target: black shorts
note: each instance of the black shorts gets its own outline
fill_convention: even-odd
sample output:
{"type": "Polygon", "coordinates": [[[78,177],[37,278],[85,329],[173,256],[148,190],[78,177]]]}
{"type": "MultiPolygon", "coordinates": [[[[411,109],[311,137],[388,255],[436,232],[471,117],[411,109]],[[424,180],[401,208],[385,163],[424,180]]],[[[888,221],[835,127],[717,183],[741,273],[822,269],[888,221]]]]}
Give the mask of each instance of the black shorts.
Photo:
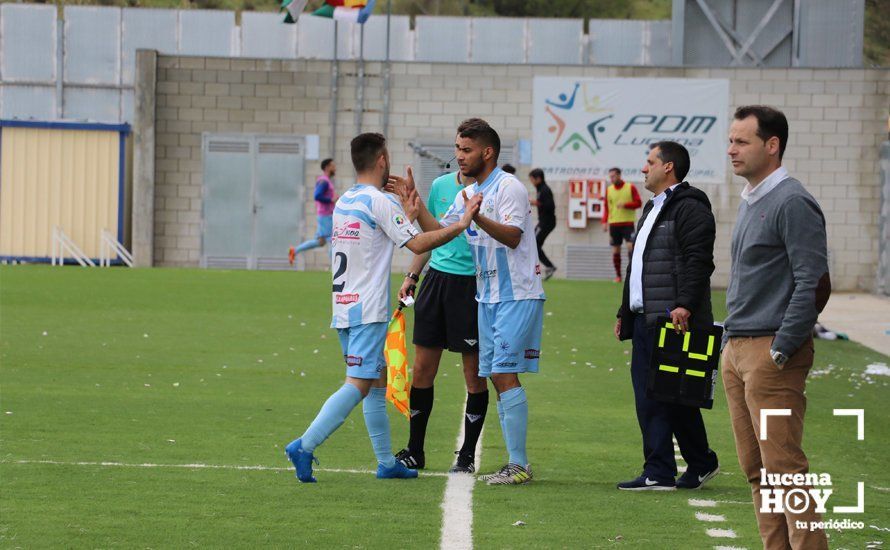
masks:
{"type": "Polygon", "coordinates": [[[417,292],[413,341],[415,345],[432,348],[443,348],[453,352],[462,353],[478,352],[478,305],[475,299],[476,289],[475,276],[453,275],[430,268],[417,292]]]}
{"type": "Polygon", "coordinates": [[[610,243],[611,246],[620,246],[623,241],[634,243],[635,231],[632,225],[621,226],[615,225],[609,225],[610,243]]]}

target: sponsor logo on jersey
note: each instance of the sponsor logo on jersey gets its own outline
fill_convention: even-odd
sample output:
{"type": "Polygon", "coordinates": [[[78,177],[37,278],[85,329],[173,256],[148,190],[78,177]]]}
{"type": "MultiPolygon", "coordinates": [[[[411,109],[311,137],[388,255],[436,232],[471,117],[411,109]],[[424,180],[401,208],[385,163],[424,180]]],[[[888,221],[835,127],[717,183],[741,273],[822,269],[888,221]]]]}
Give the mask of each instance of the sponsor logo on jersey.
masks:
{"type": "Polygon", "coordinates": [[[526,349],[524,355],[526,359],[539,359],[540,355],[540,350],[534,349],[526,349]]]}
{"type": "Polygon", "coordinates": [[[405,225],[406,221],[405,217],[398,213],[393,215],[392,220],[395,225],[400,226],[405,225]]]}
{"type": "Polygon", "coordinates": [[[506,351],[508,350],[510,346],[508,342],[506,341],[502,341],[499,345],[499,346],[501,350],[506,351]]]}
{"type": "Polygon", "coordinates": [[[363,362],[363,356],[346,355],[344,356],[347,366],[350,367],[361,366],[363,362]]]}
{"type": "Polygon", "coordinates": [[[474,339],[464,339],[465,342],[470,346],[474,346],[477,344],[478,340],[474,339]]]}
{"type": "Polygon", "coordinates": [[[514,367],[518,364],[515,362],[500,362],[495,364],[495,367],[510,368],[514,367]]]}
{"type": "Polygon", "coordinates": [[[333,232],[332,241],[350,244],[360,242],[360,222],[349,222],[336,227],[333,232]]]}
{"type": "Polygon", "coordinates": [[[339,294],[335,295],[335,303],[340,305],[354,303],[359,301],[359,293],[347,293],[345,294],[339,294]]]}
{"type": "Polygon", "coordinates": [[[478,278],[483,279],[487,279],[495,277],[497,273],[497,269],[494,269],[490,270],[482,270],[478,271],[477,276],[478,278]]]}

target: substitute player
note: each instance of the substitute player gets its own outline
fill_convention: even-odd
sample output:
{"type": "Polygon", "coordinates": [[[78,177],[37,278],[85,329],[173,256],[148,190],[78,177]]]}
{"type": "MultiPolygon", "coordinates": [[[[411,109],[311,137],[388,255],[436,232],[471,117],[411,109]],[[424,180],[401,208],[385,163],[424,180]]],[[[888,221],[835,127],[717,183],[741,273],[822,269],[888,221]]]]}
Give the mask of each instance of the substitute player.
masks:
{"type": "Polygon", "coordinates": [[[417,212],[417,200],[410,208],[410,215],[403,209],[407,196],[403,193],[403,205],[393,196],[380,192],[389,175],[389,157],[384,136],[376,133],[364,133],[351,140],[351,152],[357,183],[337,201],[334,213],[332,311],[332,327],[337,329],[346,365],[346,380],[342,387],[329,397],[304,434],[286,446],[286,454],[295,467],[297,478],[302,482],[316,482],[311,472],[315,449],[341,425],[355,406],[362,400],[366,425],[378,463],[377,478],[409,478],[417,476],[417,472],[396,461],[392,453],[389,424],[385,406],[386,369],[383,351],[389,317],[389,278],[394,245],[405,246],[416,254],[424,253],[451,240],[469,226],[472,216],[478,211],[479,199],[469,203],[466,211],[454,226],[419,235],[411,223],[417,212]]]}
{"type": "Polygon", "coordinates": [[[635,186],[621,179],[621,170],[616,167],[609,169],[610,184],[606,191],[606,206],[602,220],[603,230],[610,233],[610,244],[612,248],[613,264],[616,273],[615,282],[621,282],[621,246],[623,242],[627,243],[628,262],[630,263],[633,255],[634,239],[635,210],[641,207],[642,203],[640,196],[635,186]]]}
{"type": "MultiPolygon", "coordinates": [[[[528,402],[518,374],[538,371],[545,296],[541,281],[529,200],[525,186],[518,179],[497,168],[500,140],[498,135],[483,119],[467,119],[459,126],[455,144],[457,161],[463,176],[474,178],[477,182],[457,195],[453,205],[439,222],[424,206],[420,208],[418,220],[425,231],[434,231],[462,221],[481,195],[482,204],[466,234],[476,266],[476,299],[479,303],[480,362],[478,375],[491,378],[498,395],[497,408],[509,457],[508,463],[497,472],[479,478],[490,484],[523,484],[533,479],[526,449],[528,402]]],[[[407,188],[413,188],[413,181],[401,182],[407,188]]]]}
{"type": "MultiPolygon", "coordinates": [[[[489,394],[485,379],[479,377],[479,361],[477,307],[474,297],[476,292],[475,268],[469,245],[463,234],[453,240],[427,254],[415,256],[399,292],[400,300],[412,294],[422,269],[431,256],[429,269],[419,290],[416,304],[413,338],[415,353],[410,400],[410,428],[408,446],[397,454],[396,458],[408,467],[421,469],[425,467],[424,443],[426,430],[434,399],[434,382],[444,348],[461,355],[467,395],[464,423],[464,439],[451,473],[475,473],[475,449],[483,427],[489,401],[489,394]]],[[[456,172],[441,176],[433,181],[427,204],[428,211],[437,219],[441,219],[453,203],[458,192],[474,181],[456,172]]]]}

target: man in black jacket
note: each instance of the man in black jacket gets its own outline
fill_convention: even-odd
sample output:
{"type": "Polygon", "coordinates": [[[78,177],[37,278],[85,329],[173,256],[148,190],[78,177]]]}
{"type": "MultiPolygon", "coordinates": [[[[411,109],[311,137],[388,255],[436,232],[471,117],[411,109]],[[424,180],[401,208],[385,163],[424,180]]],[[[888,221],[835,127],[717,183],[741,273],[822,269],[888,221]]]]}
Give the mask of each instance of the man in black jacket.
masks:
{"type": "Polygon", "coordinates": [[[535,235],[539,258],[544,267],[543,280],[547,280],[553,276],[556,268],[543,251],[543,244],[548,235],[552,232],[556,225],[555,203],[552,191],[546,182],[543,170],[536,168],[529,173],[530,180],[536,189],[536,198],[530,203],[538,208],[538,223],[535,229],[535,235]]]}
{"type": "Polygon", "coordinates": [[[615,327],[615,335],[620,340],[633,339],[631,371],[637,414],[643,440],[644,468],[639,478],[617,484],[621,490],[672,490],[676,488],[696,489],[719,472],[717,456],[709,447],[701,412],[698,408],[660,402],[647,398],[646,389],[649,367],[655,340],[655,324],[658,317],[669,313],[673,324],[682,332],[696,326],[710,326],[713,322],[710,293],[710,276],[714,270],[713,249],[715,238],[715,224],[707,194],[682,181],[690,169],[689,152],[677,142],[663,141],[652,145],[643,171],[646,189],[655,195],[645,206],[638,224],[634,252],[626,273],[622,302],[615,327]],[[688,469],[678,480],[672,437],[676,439],[688,469]]]}

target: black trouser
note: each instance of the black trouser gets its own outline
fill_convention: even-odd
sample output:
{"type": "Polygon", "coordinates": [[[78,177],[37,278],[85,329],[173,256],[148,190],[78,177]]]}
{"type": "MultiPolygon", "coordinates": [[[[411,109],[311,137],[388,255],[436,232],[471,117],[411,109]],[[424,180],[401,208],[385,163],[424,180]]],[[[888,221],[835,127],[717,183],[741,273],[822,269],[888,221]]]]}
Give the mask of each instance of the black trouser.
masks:
{"type": "Polygon", "coordinates": [[[542,247],[545,240],[555,227],[555,224],[551,224],[540,224],[536,226],[535,233],[538,255],[540,260],[543,265],[549,268],[553,268],[554,266],[544,252],[542,247]]]}
{"type": "Polygon", "coordinates": [[[644,468],[642,473],[650,478],[663,481],[673,479],[677,474],[672,437],[676,437],[682,455],[690,470],[699,475],[713,470],[716,465],[716,456],[709,448],[706,431],[699,408],[660,402],[646,397],[646,388],[655,339],[655,330],[646,328],[645,315],[639,314],[634,316],[633,346],[631,372],[638,420],[643,440],[644,468]]]}

